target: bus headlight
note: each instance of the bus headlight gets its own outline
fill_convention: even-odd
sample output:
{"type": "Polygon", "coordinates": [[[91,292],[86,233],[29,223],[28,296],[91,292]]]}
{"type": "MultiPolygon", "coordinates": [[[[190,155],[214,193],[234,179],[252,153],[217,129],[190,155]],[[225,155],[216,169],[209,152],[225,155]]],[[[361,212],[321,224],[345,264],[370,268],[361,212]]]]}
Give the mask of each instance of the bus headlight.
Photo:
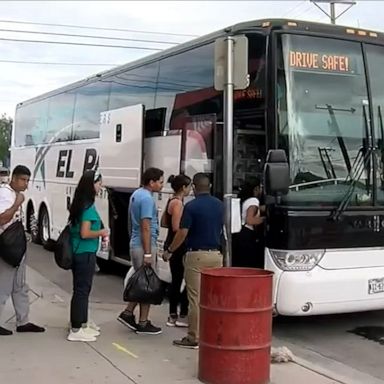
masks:
{"type": "Polygon", "coordinates": [[[285,271],[310,271],[319,263],[323,256],[325,252],[324,250],[310,250],[292,251],[270,250],[271,255],[274,261],[279,268],[285,271]]]}

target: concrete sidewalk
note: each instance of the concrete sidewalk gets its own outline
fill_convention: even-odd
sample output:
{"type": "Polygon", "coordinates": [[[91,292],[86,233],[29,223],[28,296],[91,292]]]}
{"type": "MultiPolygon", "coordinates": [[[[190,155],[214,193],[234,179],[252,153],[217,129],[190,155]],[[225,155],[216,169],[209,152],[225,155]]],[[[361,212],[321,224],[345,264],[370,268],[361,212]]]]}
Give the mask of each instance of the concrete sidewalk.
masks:
{"type": "MultiPolygon", "coordinates": [[[[58,384],[66,384],[79,383],[83,384],[98,383],[121,384],[125,383],[148,384],[156,383],[173,384],[198,384],[197,376],[197,351],[176,348],[171,345],[173,339],[182,337],[186,331],[180,329],[163,327],[163,334],[156,336],[138,336],[116,321],[116,317],[124,307],[124,302],[120,305],[93,303],[91,307],[92,319],[102,327],[102,334],[95,343],[71,343],[66,340],[66,329],[68,322],[68,305],[70,298],[67,293],[34,270],[28,269],[31,301],[31,321],[47,327],[46,334],[15,334],[9,337],[0,337],[0,383],[19,384],[39,384],[51,382],[58,384]]],[[[334,374],[304,360],[297,359],[294,363],[271,364],[271,384],[305,384],[358,383],[362,382],[334,374]]],[[[151,314],[154,324],[165,324],[167,305],[154,307],[151,314]]],[[[9,303],[4,314],[9,328],[14,328],[13,309],[9,303]]],[[[278,340],[274,340],[274,346],[284,345],[278,340]]]]}

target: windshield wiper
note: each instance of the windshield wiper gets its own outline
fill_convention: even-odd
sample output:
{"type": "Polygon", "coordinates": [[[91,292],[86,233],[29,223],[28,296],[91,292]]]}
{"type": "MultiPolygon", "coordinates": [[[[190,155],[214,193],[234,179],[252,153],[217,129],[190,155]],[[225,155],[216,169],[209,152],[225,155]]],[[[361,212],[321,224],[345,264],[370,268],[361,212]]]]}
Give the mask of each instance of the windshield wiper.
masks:
{"type": "MultiPolygon", "coordinates": [[[[380,131],[380,138],[378,141],[378,149],[380,150],[381,158],[381,162],[383,166],[384,162],[384,129],[382,113],[382,109],[380,105],[378,107],[378,116],[380,131]]],[[[384,176],[383,171],[384,173],[383,169],[382,172],[380,176],[381,182],[381,188],[384,189],[384,176]]]]}
{"type": "Polygon", "coordinates": [[[334,151],[334,149],[325,147],[318,147],[319,155],[325,172],[328,179],[337,179],[335,171],[331,158],[329,154],[330,151],[334,151]]]}
{"type": "MultiPolygon", "coordinates": [[[[338,207],[331,213],[330,218],[333,220],[338,220],[341,215],[345,211],[349,204],[351,200],[357,184],[366,169],[369,171],[370,167],[369,168],[370,159],[373,153],[372,140],[370,140],[368,144],[368,148],[360,148],[357,156],[350,170],[346,180],[350,179],[351,183],[346,193],[340,203],[338,207]]],[[[366,137],[369,138],[368,115],[367,117],[366,105],[363,105],[363,112],[366,137]]]]}
{"type": "Polygon", "coordinates": [[[351,171],[351,165],[350,160],[346,146],[340,129],[335,116],[335,111],[349,112],[353,114],[357,110],[352,107],[350,108],[335,108],[329,104],[324,105],[326,106],[321,106],[315,105],[315,109],[327,110],[330,116],[331,121],[329,123],[330,128],[335,132],[344,160],[348,173],[352,172],[351,171]]]}

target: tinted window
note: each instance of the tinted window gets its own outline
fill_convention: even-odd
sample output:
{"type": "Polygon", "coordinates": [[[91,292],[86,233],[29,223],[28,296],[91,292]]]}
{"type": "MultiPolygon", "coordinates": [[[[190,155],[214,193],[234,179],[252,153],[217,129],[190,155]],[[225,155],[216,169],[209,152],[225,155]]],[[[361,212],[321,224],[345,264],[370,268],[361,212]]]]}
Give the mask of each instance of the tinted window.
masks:
{"type": "Polygon", "coordinates": [[[377,160],[376,162],[378,169],[376,174],[378,178],[377,183],[377,200],[380,205],[384,205],[384,125],[383,121],[384,115],[384,79],[383,75],[384,61],[384,48],[379,46],[368,46],[366,48],[371,90],[372,94],[372,104],[374,121],[376,145],[377,149],[375,152],[377,160]]]}
{"type": "Polygon", "coordinates": [[[73,91],[76,95],[75,102],[75,108],[73,130],[73,139],[76,140],[96,138],[99,137],[99,130],[100,112],[108,110],[109,92],[110,84],[100,81],[84,86],[73,91]]]}
{"type": "Polygon", "coordinates": [[[109,106],[109,110],[111,110],[137,104],[144,104],[146,109],[151,109],[154,107],[154,103],[156,90],[156,85],[158,74],[158,62],[157,62],[115,75],[113,77],[103,80],[111,84],[111,94],[109,106]]]}
{"type": "MultiPolygon", "coordinates": [[[[213,89],[214,75],[214,47],[212,43],[171,57],[166,58],[160,61],[160,68],[156,99],[156,108],[165,107],[167,110],[165,127],[169,127],[171,116],[173,121],[179,115],[188,116],[209,113],[214,113],[216,108],[212,106],[211,99],[219,93],[213,89]]],[[[173,127],[171,123],[171,128],[178,128],[176,122],[173,127]]]]}
{"type": "Polygon", "coordinates": [[[47,121],[48,103],[48,99],[47,99],[27,105],[23,105],[17,109],[15,124],[15,146],[33,145],[45,143],[47,140],[47,121]]]}
{"type": "Polygon", "coordinates": [[[47,141],[66,141],[71,140],[72,130],[72,126],[74,109],[75,99],[75,94],[66,92],[52,97],[49,99],[48,122],[47,141]]]}

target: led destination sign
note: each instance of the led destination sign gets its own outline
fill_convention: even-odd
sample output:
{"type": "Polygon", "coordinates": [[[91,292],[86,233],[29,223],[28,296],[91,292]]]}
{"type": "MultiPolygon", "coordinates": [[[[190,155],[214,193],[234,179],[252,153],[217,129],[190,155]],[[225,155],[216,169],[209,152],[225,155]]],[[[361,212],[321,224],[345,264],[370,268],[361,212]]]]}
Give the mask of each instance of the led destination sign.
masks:
{"type": "Polygon", "coordinates": [[[353,58],[346,55],[342,55],[319,53],[315,52],[301,51],[294,51],[290,50],[289,53],[289,66],[292,68],[302,70],[314,70],[330,72],[343,73],[347,73],[351,74],[355,73],[353,66],[353,58]]]}

